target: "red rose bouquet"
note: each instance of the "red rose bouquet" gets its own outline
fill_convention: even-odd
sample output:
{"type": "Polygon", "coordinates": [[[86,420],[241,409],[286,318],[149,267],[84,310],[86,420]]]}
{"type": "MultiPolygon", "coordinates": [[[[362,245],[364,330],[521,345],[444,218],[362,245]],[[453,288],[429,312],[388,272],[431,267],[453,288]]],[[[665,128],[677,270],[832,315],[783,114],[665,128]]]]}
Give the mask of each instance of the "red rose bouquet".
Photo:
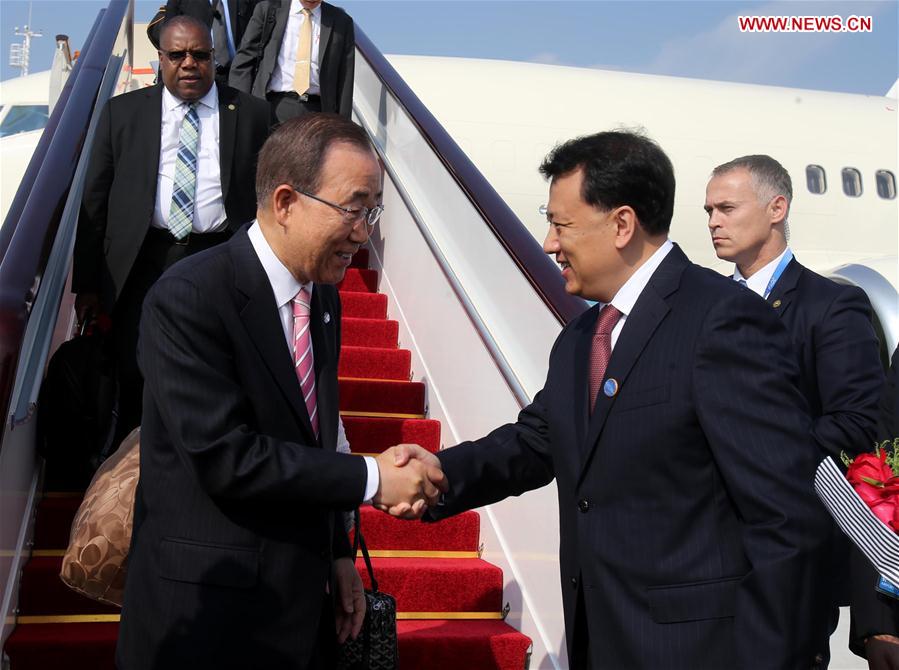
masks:
{"type": "Polygon", "coordinates": [[[899,462],[899,438],[892,444],[887,442],[876,447],[874,453],[863,453],[850,460],[844,452],[842,459],[847,468],[846,477],[858,495],[878,518],[894,531],[899,532],[899,462]]]}

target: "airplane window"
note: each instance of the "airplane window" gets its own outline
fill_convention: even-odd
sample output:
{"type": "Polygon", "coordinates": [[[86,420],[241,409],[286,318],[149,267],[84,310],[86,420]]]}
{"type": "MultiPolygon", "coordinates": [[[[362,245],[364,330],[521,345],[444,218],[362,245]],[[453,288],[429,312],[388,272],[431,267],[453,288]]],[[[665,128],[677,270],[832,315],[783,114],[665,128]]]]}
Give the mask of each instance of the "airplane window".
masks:
{"type": "Polygon", "coordinates": [[[876,183],[878,195],[882,198],[887,199],[896,199],[896,182],[895,175],[891,172],[887,170],[878,170],[876,173],[876,183]]]}
{"type": "Polygon", "coordinates": [[[807,187],[810,192],[816,194],[822,194],[827,190],[825,169],[818,165],[808,165],[806,169],[807,187]]]}
{"type": "Polygon", "coordinates": [[[844,168],[842,171],[842,182],[844,194],[851,197],[859,197],[862,193],[862,182],[860,172],[854,168],[844,168]]]}
{"type": "Polygon", "coordinates": [[[47,105],[12,105],[0,126],[0,137],[5,137],[19,133],[42,129],[46,126],[49,115],[49,109],[47,105]]]}

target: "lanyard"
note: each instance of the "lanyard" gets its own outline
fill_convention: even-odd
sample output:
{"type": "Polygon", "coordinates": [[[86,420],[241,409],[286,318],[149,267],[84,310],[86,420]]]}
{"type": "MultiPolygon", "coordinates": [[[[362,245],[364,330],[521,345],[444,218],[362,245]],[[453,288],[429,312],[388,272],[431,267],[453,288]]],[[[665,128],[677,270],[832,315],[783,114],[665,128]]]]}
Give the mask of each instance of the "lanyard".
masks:
{"type": "Polygon", "coordinates": [[[793,257],[792,251],[788,248],[781,259],[768,283],[763,296],[766,300],[769,295],[787,266],[793,257]]]}

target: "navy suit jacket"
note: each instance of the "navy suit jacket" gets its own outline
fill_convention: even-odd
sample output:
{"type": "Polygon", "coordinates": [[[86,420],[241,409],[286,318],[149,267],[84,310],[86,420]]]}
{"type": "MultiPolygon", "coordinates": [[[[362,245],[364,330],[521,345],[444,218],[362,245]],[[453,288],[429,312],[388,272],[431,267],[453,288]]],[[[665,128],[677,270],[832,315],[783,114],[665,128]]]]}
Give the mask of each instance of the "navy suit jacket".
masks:
{"type": "Polygon", "coordinates": [[[740,668],[793,669],[812,666],[811,590],[817,585],[814,557],[824,536],[827,521],[811,487],[817,461],[787,333],[773,311],[753,292],[693,263],[676,246],[656,270],[628,316],[613,351],[606,375],[617,380],[620,388],[612,397],[600,392],[592,416],[588,411],[588,367],[598,305],[565,326],[553,347],[545,386],[513,424],[501,427],[483,439],[445,450],[439,456],[452,487],[436,517],[480,506],[557,481],[560,521],[560,566],[569,658],[578,658],[587,642],[572,632],[587,629],[592,670],[631,668],[702,669],[740,668]],[[579,621],[578,598],[583,598],[586,622],[579,621]]]}
{"type": "Polygon", "coordinates": [[[138,357],[145,380],[140,477],[117,655],[118,667],[133,669],[170,668],[306,668],[314,651],[318,626],[334,626],[334,621],[320,621],[333,558],[351,553],[339,510],[350,510],[362,500],[368,472],[362,458],[336,453],[338,418],[338,358],[340,346],[340,302],[335,286],[315,285],[310,312],[321,439],[315,438],[278,314],[271,286],[243,228],[228,242],[175,264],[152,288],[144,303],[138,357]]]}
{"type": "Polygon", "coordinates": [[[878,401],[883,380],[883,369],[880,357],[878,339],[872,324],[872,309],[867,296],[860,288],[842,285],[821,276],[804,267],[794,258],[787,266],[767,298],[789,331],[800,368],[800,388],[808,403],[813,422],[812,435],[823,456],[830,455],[838,464],[843,450],[851,456],[871,450],[874,442],[878,415],[878,401]]]}

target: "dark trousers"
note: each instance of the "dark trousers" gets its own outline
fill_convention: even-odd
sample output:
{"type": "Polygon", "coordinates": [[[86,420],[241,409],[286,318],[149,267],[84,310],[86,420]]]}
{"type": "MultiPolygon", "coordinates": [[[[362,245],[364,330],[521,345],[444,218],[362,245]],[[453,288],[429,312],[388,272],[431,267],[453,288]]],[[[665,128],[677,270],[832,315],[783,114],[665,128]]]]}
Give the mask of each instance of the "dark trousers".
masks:
{"type": "Polygon", "coordinates": [[[143,301],[149,290],[166,269],[182,258],[225,241],[230,236],[230,232],[199,234],[190,234],[186,244],[177,243],[168,232],[160,229],[150,228],[139,251],[124,287],[112,311],[112,323],[111,336],[119,385],[118,414],[113,444],[117,446],[141,422],[143,381],[137,362],[137,347],[141,312],[143,301]]]}
{"type": "Polygon", "coordinates": [[[320,96],[308,96],[308,99],[304,100],[294,92],[270,92],[267,97],[271,110],[273,126],[303,115],[322,111],[320,96]]]}

